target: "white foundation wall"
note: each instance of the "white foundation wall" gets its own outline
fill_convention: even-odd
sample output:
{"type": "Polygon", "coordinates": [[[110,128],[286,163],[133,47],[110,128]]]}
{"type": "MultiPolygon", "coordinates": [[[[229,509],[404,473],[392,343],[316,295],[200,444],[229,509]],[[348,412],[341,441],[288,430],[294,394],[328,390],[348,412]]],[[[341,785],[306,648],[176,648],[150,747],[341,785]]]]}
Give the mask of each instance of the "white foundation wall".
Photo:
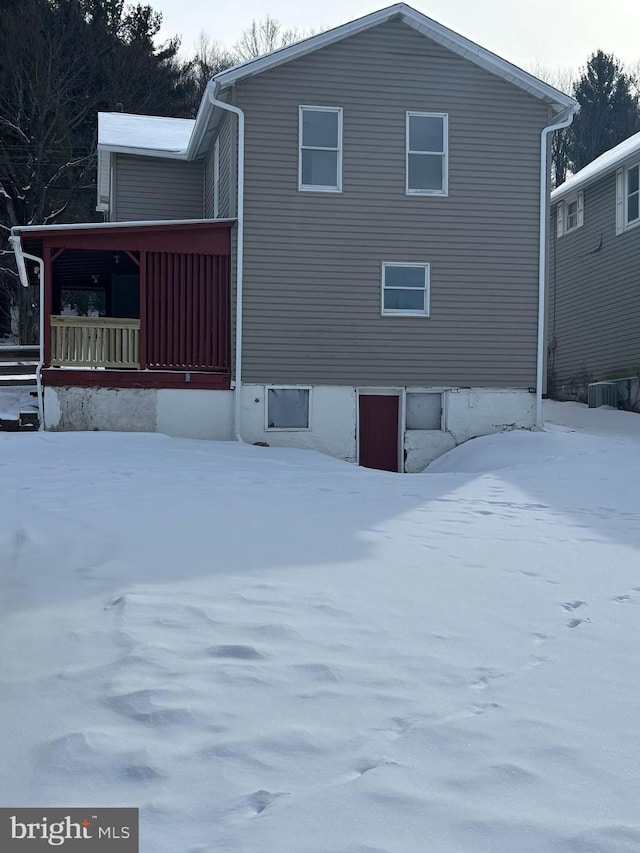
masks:
{"type": "Polygon", "coordinates": [[[232,438],[233,396],[232,391],[185,389],[121,389],[64,387],[45,387],[44,398],[45,430],[86,430],[162,432],[171,436],[215,440],[228,440],[232,438]]]}
{"type": "Polygon", "coordinates": [[[350,462],[356,462],[356,391],[355,387],[333,386],[314,386],[311,391],[310,430],[266,430],[266,389],[264,385],[246,384],[242,390],[242,439],[250,444],[258,441],[265,442],[272,446],[293,447],[316,450],[350,462]]]}
{"type": "MultiPolygon", "coordinates": [[[[531,429],[535,424],[535,395],[526,390],[472,388],[468,389],[448,389],[443,392],[444,431],[416,430],[406,430],[404,438],[405,473],[420,473],[432,461],[454,447],[472,438],[512,429],[531,429]]],[[[407,393],[418,393],[431,390],[426,388],[406,388],[407,393]]]]}
{"type": "MultiPolygon", "coordinates": [[[[52,430],[158,431],[172,436],[211,440],[233,440],[234,391],[183,389],[127,389],[46,387],[44,399],[45,429],[52,430]]],[[[405,430],[402,445],[405,473],[421,472],[432,461],[455,446],[475,437],[510,429],[531,429],[535,422],[535,395],[525,390],[489,389],[436,389],[407,387],[406,393],[442,392],[444,430],[405,430]]],[[[246,443],[264,442],[272,446],[292,447],[315,450],[351,462],[357,461],[357,430],[358,388],[342,386],[314,386],[311,390],[310,430],[266,430],[266,385],[243,384],[241,395],[242,437],[246,443]]],[[[388,389],[398,394],[402,401],[402,389],[388,389]]]]}
{"type": "Polygon", "coordinates": [[[233,436],[233,414],[234,396],[232,391],[210,390],[161,389],[156,392],[157,396],[156,402],[157,430],[170,436],[214,440],[230,440],[233,436]]]}
{"type": "Polygon", "coordinates": [[[118,389],[69,387],[45,387],[44,392],[44,411],[45,429],[62,431],[87,430],[156,432],[157,427],[156,404],[156,391],[152,389],[118,389]]]}

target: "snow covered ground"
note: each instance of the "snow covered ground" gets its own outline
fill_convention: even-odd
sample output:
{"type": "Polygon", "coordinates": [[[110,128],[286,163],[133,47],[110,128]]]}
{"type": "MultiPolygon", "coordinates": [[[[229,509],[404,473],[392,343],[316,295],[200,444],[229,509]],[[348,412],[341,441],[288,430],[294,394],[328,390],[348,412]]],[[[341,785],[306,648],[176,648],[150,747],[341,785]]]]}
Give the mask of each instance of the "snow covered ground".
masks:
{"type": "Polygon", "coordinates": [[[428,473],[404,476],[365,470],[310,452],[180,440],[145,434],[0,434],[0,806],[140,806],[142,853],[615,853],[640,850],[640,416],[567,404],[548,404],[547,415],[559,425],[544,433],[508,433],[470,442],[437,461],[428,473]]]}
{"type": "Polygon", "coordinates": [[[7,387],[0,387],[0,418],[17,419],[21,411],[37,411],[38,408],[37,399],[30,394],[34,389],[32,386],[11,386],[7,387]]]}

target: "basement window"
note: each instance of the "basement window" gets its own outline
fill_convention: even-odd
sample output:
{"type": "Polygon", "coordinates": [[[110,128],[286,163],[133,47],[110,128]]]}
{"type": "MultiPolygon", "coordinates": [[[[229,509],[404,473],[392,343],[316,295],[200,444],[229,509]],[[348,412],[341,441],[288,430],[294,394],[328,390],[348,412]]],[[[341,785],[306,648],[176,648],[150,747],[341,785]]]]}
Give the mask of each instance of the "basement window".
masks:
{"type": "Polygon", "coordinates": [[[267,394],[266,430],[310,430],[310,388],[290,387],[268,387],[267,394]]]}
{"type": "Polygon", "coordinates": [[[421,430],[442,431],[442,394],[432,392],[406,393],[406,430],[421,430]]]}

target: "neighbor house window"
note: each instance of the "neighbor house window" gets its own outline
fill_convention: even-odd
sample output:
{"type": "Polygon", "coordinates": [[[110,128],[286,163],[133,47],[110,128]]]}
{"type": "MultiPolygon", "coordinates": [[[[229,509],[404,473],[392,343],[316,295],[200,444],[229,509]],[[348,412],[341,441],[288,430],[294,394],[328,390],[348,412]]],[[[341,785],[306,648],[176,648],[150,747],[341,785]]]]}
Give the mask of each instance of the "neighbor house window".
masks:
{"type": "Polygon", "coordinates": [[[584,201],[583,192],[581,191],[561,202],[557,206],[556,214],[557,220],[557,236],[560,237],[583,226],[584,220],[584,201]]]}
{"type": "Polygon", "coordinates": [[[426,392],[406,392],[406,430],[423,430],[440,431],[442,427],[442,393],[426,392]]]}
{"type": "Polygon", "coordinates": [[[271,430],[310,430],[310,389],[295,387],[268,387],[267,395],[266,429],[271,430]]]}
{"type": "Polygon", "coordinates": [[[627,171],[626,192],[626,221],[627,225],[632,225],[640,221],[640,164],[629,168],[627,171]]]}
{"type": "Polygon", "coordinates": [[[429,306],[430,265],[421,263],[382,263],[382,314],[387,315],[410,315],[429,316],[429,306]]]}
{"type": "Polygon", "coordinates": [[[407,194],[430,195],[448,195],[448,115],[441,113],[429,113],[407,112],[406,117],[406,190],[407,194]]]}
{"type": "Polygon", "coordinates": [[[334,192],[341,191],[342,185],[342,108],[331,107],[301,106],[299,114],[299,189],[306,190],[334,192]]]}

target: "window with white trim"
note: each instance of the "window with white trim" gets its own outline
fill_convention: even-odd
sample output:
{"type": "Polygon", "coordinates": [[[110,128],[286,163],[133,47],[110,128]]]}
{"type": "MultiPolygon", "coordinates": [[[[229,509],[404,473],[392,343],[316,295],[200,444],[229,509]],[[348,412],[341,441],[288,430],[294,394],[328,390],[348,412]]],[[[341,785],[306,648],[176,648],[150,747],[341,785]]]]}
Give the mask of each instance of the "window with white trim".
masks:
{"type": "Polygon", "coordinates": [[[634,227],[640,224],[640,162],[631,166],[618,169],[616,173],[616,211],[615,216],[616,234],[621,234],[628,228],[634,227]]]}
{"type": "Polygon", "coordinates": [[[298,387],[267,387],[266,392],[266,430],[310,430],[310,399],[311,389],[298,387]]]}
{"type": "Polygon", "coordinates": [[[640,163],[628,168],[626,172],[626,222],[627,226],[637,223],[640,219],[640,163]]]}
{"type": "Polygon", "coordinates": [[[299,190],[338,192],[342,190],[342,107],[299,106],[299,190]]]}
{"type": "Polygon", "coordinates": [[[406,392],[406,430],[419,430],[442,431],[442,393],[432,392],[406,392]]]}
{"type": "Polygon", "coordinates": [[[382,315],[429,316],[430,265],[423,263],[409,263],[383,262],[382,267],[382,315]]]}
{"type": "Polygon", "coordinates": [[[565,234],[569,233],[583,226],[584,222],[584,199],[583,192],[581,191],[558,203],[556,211],[557,223],[557,236],[561,237],[565,234]]]}
{"type": "Polygon", "coordinates": [[[444,113],[408,112],[406,114],[406,193],[420,195],[448,195],[448,115],[444,113]]]}

